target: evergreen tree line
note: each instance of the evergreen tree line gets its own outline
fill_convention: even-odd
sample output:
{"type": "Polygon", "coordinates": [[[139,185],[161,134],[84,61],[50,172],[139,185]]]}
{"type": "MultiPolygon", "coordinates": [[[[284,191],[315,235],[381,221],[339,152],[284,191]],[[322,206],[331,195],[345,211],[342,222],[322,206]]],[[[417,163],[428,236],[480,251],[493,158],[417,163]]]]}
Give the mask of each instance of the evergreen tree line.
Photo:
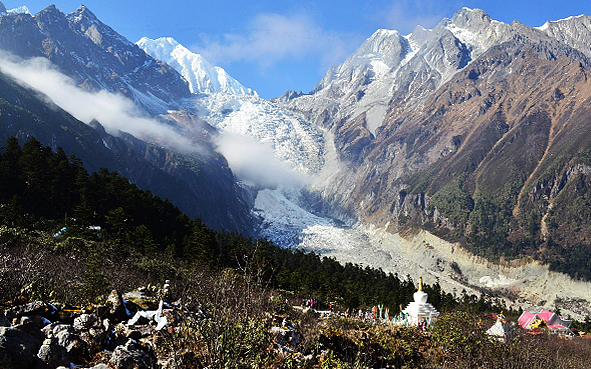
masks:
{"type": "MultiPolygon", "coordinates": [[[[103,169],[89,175],[78,158],[70,157],[59,147],[54,151],[31,136],[21,148],[17,139],[12,137],[6,141],[0,156],[0,225],[55,234],[56,238],[80,238],[111,245],[102,249],[122,255],[148,256],[156,259],[170,256],[194,266],[216,270],[231,268],[242,273],[260,286],[274,289],[295,299],[313,298],[322,306],[334,301],[341,308],[366,308],[379,304],[387,305],[392,313],[396,313],[412,300],[416,287],[410,275],[404,278],[381,270],[349,263],[343,265],[335,260],[299,250],[283,249],[264,239],[254,240],[233,232],[220,232],[209,229],[199,219],[191,220],[167,200],[154,196],[148,191],[142,190],[117,173],[103,169]]],[[[460,304],[477,311],[494,311],[504,309],[496,300],[465,295],[457,297],[445,292],[436,284],[424,286],[430,301],[440,311],[450,310],[460,304]]]]}

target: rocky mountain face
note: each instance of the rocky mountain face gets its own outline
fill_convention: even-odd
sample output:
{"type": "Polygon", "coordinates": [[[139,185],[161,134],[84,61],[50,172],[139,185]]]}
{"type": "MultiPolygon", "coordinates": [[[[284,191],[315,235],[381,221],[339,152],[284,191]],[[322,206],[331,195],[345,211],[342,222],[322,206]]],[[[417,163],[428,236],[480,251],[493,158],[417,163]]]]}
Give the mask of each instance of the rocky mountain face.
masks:
{"type": "Polygon", "coordinates": [[[585,223],[589,219],[588,194],[590,186],[588,152],[591,143],[585,133],[589,128],[589,17],[583,16],[549,23],[537,29],[515,22],[510,25],[495,21],[482,11],[463,8],[430,31],[419,27],[405,37],[395,31],[379,30],[342,64],[331,69],[310,94],[280,98],[276,101],[328,130],[334,137],[335,150],[342,165],[332,172],[328,181],[318,186],[317,191],[328,204],[323,210],[330,214],[346,213],[361,220],[396,231],[417,227],[425,228],[451,240],[459,240],[477,254],[495,258],[534,255],[569,273],[591,277],[591,268],[577,261],[577,255],[591,247],[585,223]],[[575,229],[563,226],[568,223],[577,225],[575,229]]]}
{"type": "MultiPolygon", "coordinates": [[[[146,175],[146,186],[163,186],[193,215],[202,208],[215,213],[198,215],[226,228],[247,230],[250,224],[249,207],[224,158],[215,152],[216,131],[247,135],[273,147],[275,154],[300,172],[316,176],[315,184],[305,198],[295,196],[299,206],[312,199],[317,213],[333,216],[350,224],[355,220],[397,232],[419,227],[452,241],[459,241],[471,251],[490,258],[534,256],[571,275],[591,277],[591,268],[578,257],[591,250],[591,230],[586,225],[591,218],[590,143],[586,135],[590,117],[588,76],[591,56],[591,17],[573,17],[532,28],[515,21],[511,25],[493,20],[483,10],[463,8],[430,31],[419,26],[408,36],[392,30],[378,30],[342,64],[330,69],[314,90],[307,94],[290,92],[270,101],[264,100],[219,69],[171,39],[141,40],[136,46],[97,19],[84,5],[67,16],[52,6],[35,15],[6,12],[0,19],[0,47],[23,58],[44,56],[85,90],[119,92],[131,98],[147,114],[159,117],[205,148],[198,154],[185,156],[124,134],[114,139],[94,123],[93,145],[103,144],[101,154],[93,155],[82,150],[77,156],[100,157],[105,148],[119,156],[112,163],[132,180],[146,175]],[[132,156],[169,177],[171,183],[146,174],[139,163],[129,164],[132,156]]],[[[53,128],[45,129],[45,142],[53,145],[53,128]]],[[[3,117],[15,127],[17,122],[6,113],[3,117]]]]}
{"type": "Polygon", "coordinates": [[[46,97],[40,96],[38,92],[21,86],[11,78],[0,72],[0,141],[3,145],[8,137],[15,136],[23,143],[30,135],[54,149],[61,146],[68,155],[73,155],[81,159],[88,171],[97,171],[101,168],[106,168],[119,173],[137,184],[140,188],[149,189],[156,195],[167,198],[192,218],[198,217],[215,229],[232,229],[250,234],[252,227],[252,219],[243,198],[242,190],[235,184],[235,179],[224,158],[212,151],[207,160],[197,155],[182,156],[169,150],[144,142],[124,133],[117,137],[107,133],[98,121],[93,121],[88,125],[76,119],[60,108],[48,102],[46,97]]]}
{"type": "Polygon", "coordinates": [[[198,118],[179,112],[164,118],[157,115],[167,109],[178,108],[179,101],[191,95],[187,83],[181,75],[168,65],[151,57],[135,45],[98,20],[86,7],[82,6],[66,16],[53,5],[35,15],[8,12],[0,18],[0,48],[21,58],[46,57],[62,73],[72,78],[79,87],[89,91],[105,91],[122,94],[132,99],[145,114],[161,120],[165,125],[182,129],[182,122],[191,121],[194,129],[187,135],[197,149],[189,153],[180,153],[159,143],[143,141],[125,132],[107,133],[97,120],[85,124],[59,108],[48,98],[28,88],[24,88],[3,73],[0,94],[0,141],[4,143],[8,136],[16,136],[23,140],[33,135],[41,142],[54,148],[60,145],[68,154],[78,156],[91,172],[103,167],[117,171],[142,188],[149,189],[155,194],[169,199],[191,217],[198,217],[211,228],[234,230],[248,234],[252,234],[253,220],[243,193],[223,156],[216,152],[211,140],[216,131],[198,118]]]}
{"type": "Polygon", "coordinates": [[[66,15],[52,5],[33,16],[26,14],[8,14],[0,18],[0,48],[23,58],[46,57],[64,74],[74,79],[77,84],[88,91],[106,90],[110,92],[122,94],[134,100],[138,106],[151,113],[161,113],[166,111],[172,103],[190,95],[187,82],[169,66],[163,62],[153,59],[131,42],[103,23],[85,6],[81,6],[73,12],[66,15]]]}

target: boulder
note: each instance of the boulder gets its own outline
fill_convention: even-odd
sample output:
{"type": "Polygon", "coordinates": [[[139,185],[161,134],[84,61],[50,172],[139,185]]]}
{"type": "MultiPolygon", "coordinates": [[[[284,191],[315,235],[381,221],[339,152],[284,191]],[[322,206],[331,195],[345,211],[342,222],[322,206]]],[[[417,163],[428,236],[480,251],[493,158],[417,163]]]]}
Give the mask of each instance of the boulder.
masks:
{"type": "Polygon", "coordinates": [[[109,310],[110,317],[114,320],[118,322],[128,319],[128,314],[123,301],[121,294],[117,290],[113,290],[107,298],[107,302],[110,307],[109,310]]]}
{"type": "Polygon", "coordinates": [[[133,329],[129,326],[124,323],[119,323],[115,328],[114,332],[118,335],[116,336],[125,337],[125,338],[127,342],[127,338],[130,338],[136,341],[138,341],[142,338],[142,334],[139,330],[135,329],[133,329]]]}
{"type": "Polygon", "coordinates": [[[62,331],[66,331],[70,333],[74,333],[75,331],[73,327],[73,326],[59,322],[55,322],[49,324],[44,327],[43,327],[42,331],[44,332],[46,337],[50,337],[55,336],[60,332],[62,331]]]}
{"type": "Polygon", "coordinates": [[[86,342],[88,349],[91,355],[92,355],[105,349],[108,339],[108,332],[101,328],[91,328],[87,331],[80,332],[80,336],[83,341],[86,342]]]}
{"type": "Polygon", "coordinates": [[[10,322],[6,316],[6,312],[4,311],[0,311],[0,326],[6,326],[4,327],[10,326],[10,322]]]}
{"type": "Polygon", "coordinates": [[[41,345],[41,341],[26,333],[17,329],[5,327],[0,327],[0,368],[7,369],[13,369],[30,368],[34,363],[34,356],[41,345]]]}
{"type": "Polygon", "coordinates": [[[108,365],[104,363],[100,363],[90,368],[87,369],[109,369],[108,365]]]}
{"type": "Polygon", "coordinates": [[[129,339],[125,344],[117,347],[113,352],[109,363],[113,368],[118,369],[134,368],[139,369],[151,369],[156,367],[157,363],[157,359],[153,350],[148,347],[139,345],[138,343],[133,340],[129,339]]]}
{"type": "Polygon", "coordinates": [[[41,329],[50,321],[40,316],[35,316],[31,317],[27,316],[23,316],[20,320],[20,323],[11,327],[25,332],[26,332],[40,341],[42,341],[45,337],[41,329]]]}
{"type": "Polygon", "coordinates": [[[55,312],[55,308],[52,306],[40,301],[36,301],[22,305],[17,305],[5,311],[6,317],[10,319],[19,318],[23,316],[39,315],[44,316],[50,316],[55,312]]]}
{"type": "Polygon", "coordinates": [[[99,319],[95,316],[91,314],[81,314],[81,315],[74,319],[73,326],[74,329],[79,332],[84,331],[96,326],[99,322],[99,319]]]}
{"type": "Polygon", "coordinates": [[[55,337],[59,345],[65,348],[68,354],[71,361],[78,363],[85,361],[85,358],[88,354],[88,344],[84,341],[81,338],[78,334],[72,333],[66,330],[60,330],[55,337]]]}
{"type": "Polygon", "coordinates": [[[69,356],[65,347],[61,346],[57,343],[55,339],[48,338],[44,341],[37,354],[38,358],[50,367],[53,368],[60,366],[70,366],[70,360],[69,356]]]}
{"type": "Polygon", "coordinates": [[[292,345],[296,345],[300,343],[301,339],[300,334],[296,331],[281,327],[272,327],[271,332],[274,336],[277,343],[281,345],[291,344],[292,345]]]}

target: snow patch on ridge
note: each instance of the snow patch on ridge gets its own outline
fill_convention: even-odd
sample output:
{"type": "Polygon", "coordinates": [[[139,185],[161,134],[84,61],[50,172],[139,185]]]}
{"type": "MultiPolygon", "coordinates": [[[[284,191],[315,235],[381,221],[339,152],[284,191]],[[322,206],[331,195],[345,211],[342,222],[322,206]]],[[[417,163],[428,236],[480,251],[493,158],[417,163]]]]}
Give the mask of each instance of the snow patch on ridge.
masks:
{"type": "Polygon", "coordinates": [[[192,93],[221,93],[244,95],[256,95],[255,91],[245,87],[227,73],[223,68],[212,65],[200,55],[192,52],[179,43],[171,37],[164,37],[153,40],[143,36],[136,44],[149,55],[155,58],[163,61],[175,68],[188,82],[192,93]]]}
{"type": "Polygon", "coordinates": [[[31,14],[29,10],[26,6],[19,6],[19,7],[7,10],[7,13],[10,14],[31,14]]]}

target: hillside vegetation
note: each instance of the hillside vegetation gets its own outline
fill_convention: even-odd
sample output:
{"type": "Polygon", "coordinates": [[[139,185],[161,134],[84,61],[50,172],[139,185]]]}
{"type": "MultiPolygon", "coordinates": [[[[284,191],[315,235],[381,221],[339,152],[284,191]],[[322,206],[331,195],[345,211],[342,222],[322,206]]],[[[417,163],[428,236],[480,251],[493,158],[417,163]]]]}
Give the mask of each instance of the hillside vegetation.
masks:
{"type": "MultiPolygon", "coordinates": [[[[579,352],[589,352],[586,343],[571,347],[546,337],[535,355],[520,355],[539,343],[526,336],[509,346],[486,340],[483,332],[492,321],[479,315],[485,312],[505,310],[514,320],[519,314],[488,297],[454,296],[441,290],[438,284],[424,286],[431,303],[445,313],[431,331],[383,326],[372,320],[332,316],[329,320],[292,309],[304,299],[314,298],[317,309],[327,309],[331,301],[339,312],[365,310],[379,304],[389,307],[392,316],[411,300],[416,288],[410,275],[404,278],[374,269],[351,264],[342,265],[334,260],[296,250],[282,249],[265,240],[254,240],[237,234],[210,230],[197,219],[191,221],[170,203],[141,190],[116,173],[103,170],[89,175],[77,158],[69,157],[59,148],[54,152],[31,137],[21,148],[15,138],[9,138],[0,155],[0,173],[5,180],[0,184],[0,242],[3,267],[0,271],[0,294],[6,300],[2,308],[12,312],[27,301],[52,301],[59,306],[82,306],[91,303],[90,312],[99,312],[110,290],[130,291],[140,286],[155,286],[170,278],[177,318],[171,330],[154,333],[146,349],[177,367],[408,367],[457,367],[457,357],[467,365],[476,359],[484,367],[541,367],[556,364],[559,356],[545,354],[561,350],[576,358],[572,363],[581,364],[579,352]],[[272,334],[273,316],[293,321],[298,333],[298,342],[285,342],[272,334]],[[516,366],[503,366],[514,361],[516,366]]],[[[90,365],[105,360],[99,345],[79,359],[90,365]]],[[[153,363],[143,367],[160,367],[153,363]]]]}

